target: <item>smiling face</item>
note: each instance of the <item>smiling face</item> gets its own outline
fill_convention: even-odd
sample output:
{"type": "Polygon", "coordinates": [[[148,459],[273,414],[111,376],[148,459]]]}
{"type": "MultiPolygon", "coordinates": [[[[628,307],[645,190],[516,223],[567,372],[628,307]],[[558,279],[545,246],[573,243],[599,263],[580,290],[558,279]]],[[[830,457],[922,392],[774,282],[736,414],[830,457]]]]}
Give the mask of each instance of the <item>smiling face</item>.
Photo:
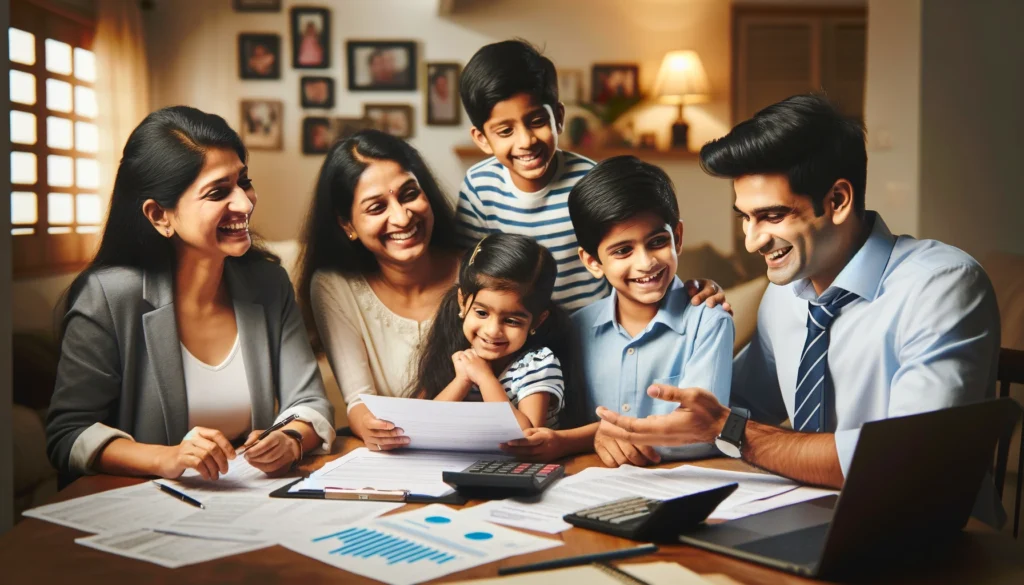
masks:
{"type": "Polygon", "coordinates": [[[210,258],[240,257],[248,251],[252,244],[249,229],[249,220],[258,199],[251,181],[248,177],[248,169],[234,150],[214,147],[206,153],[204,164],[197,178],[182,195],[174,209],[164,211],[151,199],[142,208],[158,230],[166,235],[168,230],[174,234],[174,241],[180,255],[184,248],[210,258]]]}
{"type": "Polygon", "coordinates": [[[546,186],[555,170],[553,163],[557,145],[557,136],[561,129],[564,116],[564,108],[560,103],[554,108],[542,104],[530,94],[520,93],[495,105],[488,120],[483,125],[483,132],[474,127],[470,132],[476,144],[487,154],[495,156],[502,165],[509,169],[513,183],[521,190],[528,192],[538,191],[546,186]]]}
{"type": "Polygon", "coordinates": [[[356,186],[349,220],[339,219],[340,224],[350,238],[354,235],[382,264],[403,264],[414,262],[424,256],[430,242],[434,221],[434,216],[428,199],[414,175],[392,160],[371,160],[360,177],[356,186]]]}
{"type": "Polygon", "coordinates": [[[670,225],[654,213],[644,212],[613,226],[597,246],[597,259],[581,249],[580,258],[591,274],[598,278],[604,277],[617,290],[620,311],[630,311],[641,307],[650,308],[658,305],[671,284],[677,268],[678,256],[682,243],[683,224],[680,220],[675,226],[670,225]]]}
{"type": "Polygon", "coordinates": [[[766,259],[768,280],[777,285],[785,285],[804,278],[814,279],[823,275],[835,276],[837,259],[844,264],[842,238],[836,222],[841,224],[849,210],[842,215],[833,211],[830,198],[826,198],[823,215],[816,217],[811,198],[792,193],[787,177],[775,173],[772,175],[745,175],[734,180],[735,210],[742,219],[746,251],[760,254],[766,259]]]}
{"type": "Polygon", "coordinates": [[[530,330],[539,326],[547,316],[546,311],[535,323],[533,316],[522,303],[520,295],[516,292],[482,288],[474,295],[467,299],[459,290],[459,302],[464,316],[463,331],[473,350],[484,360],[504,366],[504,358],[510,358],[526,344],[530,330]]]}

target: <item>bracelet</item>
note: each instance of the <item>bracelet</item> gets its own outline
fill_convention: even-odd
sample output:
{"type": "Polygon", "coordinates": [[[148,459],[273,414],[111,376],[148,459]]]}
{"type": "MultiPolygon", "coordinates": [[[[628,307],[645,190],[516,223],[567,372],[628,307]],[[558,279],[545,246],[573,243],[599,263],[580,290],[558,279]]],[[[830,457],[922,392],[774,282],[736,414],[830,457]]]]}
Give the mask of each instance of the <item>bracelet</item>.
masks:
{"type": "Polygon", "coordinates": [[[295,440],[298,446],[299,450],[299,455],[295,462],[296,463],[302,459],[304,454],[303,449],[303,438],[302,434],[298,431],[294,429],[282,429],[281,432],[287,436],[295,440]]]}

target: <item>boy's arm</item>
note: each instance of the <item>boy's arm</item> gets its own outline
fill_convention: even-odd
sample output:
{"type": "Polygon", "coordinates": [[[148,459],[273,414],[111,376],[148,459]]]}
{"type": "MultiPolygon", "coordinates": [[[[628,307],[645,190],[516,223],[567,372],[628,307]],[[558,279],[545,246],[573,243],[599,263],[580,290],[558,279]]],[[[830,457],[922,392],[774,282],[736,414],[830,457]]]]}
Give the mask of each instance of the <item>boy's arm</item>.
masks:
{"type": "Polygon", "coordinates": [[[456,216],[456,227],[460,241],[467,247],[472,247],[481,239],[492,232],[488,227],[486,218],[481,201],[470,181],[468,173],[460,187],[456,216]]]}

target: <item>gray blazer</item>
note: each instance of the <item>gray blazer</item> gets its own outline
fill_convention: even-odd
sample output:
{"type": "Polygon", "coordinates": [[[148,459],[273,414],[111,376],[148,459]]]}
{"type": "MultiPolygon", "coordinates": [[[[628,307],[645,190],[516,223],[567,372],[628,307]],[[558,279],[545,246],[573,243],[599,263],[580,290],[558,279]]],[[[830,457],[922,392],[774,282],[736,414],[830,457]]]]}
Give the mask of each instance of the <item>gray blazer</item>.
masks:
{"type": "MultiPolygon", "coordinates": [[[[81,473],[68,465],[72,449],[80,435],[96,423],[122,431],[141,443],[176,445],[189,430],[183,364],[173,301],[173,273],[144,271],[132,268],[105,268],[90,274],[66,315],[56,385],[47,419],[47,449],[50,460],[60,472],[62,481],[71,481],[81,473]]],[[[293,288],[283,267],[270,262],[228,259],[225,264],[225,280],[232,298],[251,397],[252,429],[261,429],[274,423],[276,402],[282,410],[299,406],[311,408],[333,424],[333,407],[326,398],[320,374],[294,296],[293,288]]]]}

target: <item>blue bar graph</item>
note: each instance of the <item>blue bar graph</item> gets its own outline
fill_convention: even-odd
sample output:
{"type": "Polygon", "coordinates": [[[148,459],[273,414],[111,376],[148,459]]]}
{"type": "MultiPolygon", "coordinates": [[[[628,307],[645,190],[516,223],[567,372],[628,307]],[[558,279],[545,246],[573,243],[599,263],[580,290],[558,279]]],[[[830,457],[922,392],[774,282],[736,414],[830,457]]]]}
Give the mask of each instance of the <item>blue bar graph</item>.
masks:
{"type": "Polygon", "coordinates": [[[378,557],[386,561],[388,565],[403,563],[413,564],[426,562],[442,565],[457,558],[456,556],[412,541],[396,537],[389,534],[370,529],[353,527],[343,531],[316,538],[313,542],[335,539],[341,543],[340,547],[329,551],[329,554],[334,555],[366,559],[378,557]]]}

